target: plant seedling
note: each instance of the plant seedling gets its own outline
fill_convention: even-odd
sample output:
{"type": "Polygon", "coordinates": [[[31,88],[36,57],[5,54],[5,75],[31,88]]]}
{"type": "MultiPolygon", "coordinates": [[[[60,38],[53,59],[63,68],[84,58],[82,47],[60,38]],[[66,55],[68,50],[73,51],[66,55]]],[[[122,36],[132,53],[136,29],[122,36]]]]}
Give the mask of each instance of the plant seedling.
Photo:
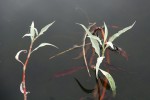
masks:
{"type": "MultiPolygon", "coordinates": [[[[104,59],[105,57],[107,61],[108,59],[108,64],[110,62],[108,57],[107,49],[110,49],[111,51],[115,51],[119,53],[121,55],[127,59],[127,55],[125,51],[119,47],[115,46],[112,42],[118,37],[130,29],[134,26],[135,22],[132,25],[125,28],[119,31],[113,35],[108,39],[108,29],[106,24],[104,22],[104,26],[100,27],[95,26],[96,23],[93,23],[87,28],[82,24],[77,23],[84,29],[85,33],[83,38],[83,42],[82,45],[74,45],[73,47],[59,53],[49,58],[50,59],[54,58],[72,50],[76,49],[77,48],[81,48],[82,46],[82,54],[79,55],[79,57],[76,57],[77,59],[83,56],[84,60],[89,76],[91,76],[86,58],[87,49],[89,49],[89,44],[90,45],[92,45],[92,50],[94,51],[92,55],[93,56],[96,54],[97,60],[95,64],[94,63],[94,67],[89,67],[95,70],[96,76],[95,74],[98,83],[98,85],[100,81],[98,81],[100,77],[98,76],[99,72],[101,72],[106,78],[107,79],[103,81],[104,85],[104,87],[107,87],[107,80],[109,84],[114,96],[116,95],[116,87],[115,82],[113,78],[109,72],[110,71],[107,71],[103,70],[100,66],[104,59]],[[88,43],[86,43],[86,39],[89,38],[90,40],[90,42],[88,43]],[[101,33],[102,35],[101,37],[96,33],[101,33]],[[87,46],[88,48],[86,48],[87,46]],[[106,52],[106,56],[105,54],[106,52]]],[[[105,90],[103,90],[102,93],[101,97],[100,95],[99,98],[100,100],[104,100],[103,99],[105,92],[105,90]]],[[[90,62],[92,62],[92,59],[90,59],[89,63],[90,62]]],[[[100,91],[99,89],[98,91],[100,91]]]]}
{"type": "Polygon", "coordinates": [[[40,48],[46,46],[51,46],[57,48],[58,48],[58,47],[52,44],[48,43],[41,43],[40,45],[33,49],[34,48],[32,48],[35,41],[48,30],[49,27],[52,26],[55,21],[53,21],[53,22],[49,24],[42,28],[40,32],[38,34],[38,30],[34,27],[34,23],[33,21],[30,27],[30,31],[29,33],[24,35],[22,38],[26,37],[30,37],[31,38],[31,42],[28,50],[22,50],[18,51],[18,52],[15,57],[16,60],[21,63],[23,67],[22,76],[22,81],[20,85],[20,90],[22,94],[23,92],[24,98],[24,100],[27,100],[27,94],[31,92],[27,91],[26,84],[26,71],[27,65],[29,61],[31,54],[40,48]],[[25,53],[27,53],[27,56],[25,61],[24,62],[19,59],[19,57],[22,52],[25,53]]]}
{"type": "Polygon", "coordinates": [[[108,30],[106,25],[104,22],[104,29],[101,27],[96,27],[98,28],[93,31],[90,31],[91,27],[95,25],[95,23],[89,27],[87,28],[82,24],[78,24],[81,26],[82,26],[85,31],[85,35],[83,41],[83,54],[86,67],[87,65],[87,70],[89,74],[90,75],[86,59],[85,55],[85,51],[84,47],[85,45],[85,41],[87,37],[90,38],[91,44],[92,44],[92,48],[94,48],[94,50],[98,57],[97,56],[97,61],[94,68],[96,72],[96,76],[97,80],[99,78],[98,75],[99,71],[105,76],[109,83],[114,97],[116,94],[116,87],[115,82],[113,78],[110,74],[109,72],[105,71],[104,70],[100,68],[101,62],[102,64],[104,57],[105,59],[105,52],[108,47],[112,49],[113,51],[115,48],[112,42],[118,37],[122,34],[126,32],[126,31],[130,29],[134,26],[135,22],[132,25],[125,28],[121,30],[117,33],[113,35],[108,39],[107,40],[108,34],[108,30]],[[99,36],[95,36],[95,30],[100,30],[102,35],[102,40],[99,36]]]}

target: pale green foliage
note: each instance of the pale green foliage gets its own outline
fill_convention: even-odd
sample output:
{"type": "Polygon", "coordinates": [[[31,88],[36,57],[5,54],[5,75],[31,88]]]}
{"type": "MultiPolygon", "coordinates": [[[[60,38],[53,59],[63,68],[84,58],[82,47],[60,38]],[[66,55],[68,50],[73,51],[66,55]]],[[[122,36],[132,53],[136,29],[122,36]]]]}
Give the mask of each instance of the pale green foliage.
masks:
{"type": "Polygon", "coordinates": [[[23,65],[23,77],[22,81],[20,85],[20,89],[21,93],[25,94],[24,95],[24,98],[27,98],[27,94],[30,93],[26,91],[25,79],[26,67],[30,57],[31,53],[32,53],[42,47],[47,46],[52,46],[56,48],[59,48],[54,45],[49,43],[42,43],[37,47],[33,50],[32,49],[34,43],[36,39],[40,36],[44,34],[44,31],[45,33],[48,29],[54,22],[51,23],[47,25],[43,28],[41,30],[39,34],[38,31],[34,26],[34,22],[33,21],[30,27],[30,33],[24,35],[22,38],[26,37],[30,37],[31,39],[31,41],[27,56],[25,62],[22,62],[19,58],[20,53],[23,53],[21,52],[27,53],[27,50],[21,50],[16,54],[15,59],[23,65]]]}
{"type": "Polygon", "coordinates": [[[48,28],[53,25],[55,21],[53,21],[53,22],[49,24],[42,28],[39,34],[39,36],[43,34],[44,34],[45,30],[46,32],[48,28]]]}
{"type": "Polygon", "coordinates": [[[136,22],[136,20],[132,25],[125,28],[121,30],[120,31],[109,38],[109,42],[112,42],[118,37],[122,34],[124,33],[133,27],[136,22]]]}
{"type": "MultiPolygon", "coordinates": [[[[27,36],[31,38],[31,46],[32,46],[35,40],[40,36],[44,34],[44,32],[46,32],[47,31],[49,27],[53,25],[55,21],[53,21],[53,22],[47,25],[41,29],[40,33],[38,33],[38,30],[34,27],[34,23],[33,21],[30,27],[30,33],[26,34],[21,38],[23,38],[27,36]]],[[[31,53],[32,53],[42,47],[47,46],[52,46],[56,48],[58,48],[58,47],[52,44],[48,43],[41,43],[40,45],[30,52],[31,53]]],[[[23,64],[19,59],[19,54],[25,50],[20,50],[17,54],[15,58],[20,62],[23,64]]]]}
{"type": "Polygon", "coordinates": [[[108,29],[104,21],[105,34],[104,35],[104,44],[106,42],[108,34],[108,29]]]}
{"type": "Polygon", "coordinates": [[[105,75],[109,82],[111,88],[113,92],[113,96],[117,95],[116,94],[116,87],[115,82],[112,76],[107,72],[101,69],[99,69],[103,74],[104,75],[105,75]]]}
{"type": "MultiPolygon", "coordinates": [[[[33,21],[30,27],[30,33],[29,34],[25,34],[23,37],[29,36],[31,39],[31,41],[32,45],[34,41],[40,36],[44,34],[44,32],[46,32],[47,31],[49,27],[53,25],[55,21],[53,21],[53,22],[47,25],[41,29],[40,33],[38,33],[38,30],[34,27],[34,23],[33,21]]],[[[54,46],[52,47],[59,48],[54,45],[49,43],[41,43],[40,45],[33,50],[32,50],[31,54],[32,53],[38,49],[44,46],[49,46],[47,45],[52,46],[54,46]]]]}
{"type": "MultiPolygon", "coordinates": [[[[100,66],[102,62],[105,57],[104,55],[106,48],[110,46],[111,48],[115,48],[113,47],[113,43],[112,42],[118,37],[125,32],[130,29],[134,26],[135,22],[130,26],[125,28],[124,29],[119,31],[119,32],[115,34],[111,37],[110,38],[108,42],[107,41],[108,34],[108,30],[106,25],[104,21],[104,25],[105,31],[104,38],[103,42],[100,41],[102,40],[98,37],[94,35],[92,35],[91,31],[90,33],[90,28],[92,25],[90,27],[88,27],[87,29],[84,25],[80,24],[78,24],[82,26],[85,31],[87,35],[87,37],[89,37],[91,41],[92,46],[95,50],[95,52],[98,56],[95,68],[96,70],[96,76],[98,79],[98,71],[100,70],[104,76],[108,79],[112,92],[113,90],[113,95],[117,94],[116,93],[116,87],[115,82],[112,76],[107,72],[101,69],[100,66]],[[100,50],[100,46],[102,46],[102,50],[101,51],[102,51],[102,55],[100,55],[100,50]],[[106,43],[106,47],[105,45],[106,43]]],[[[95,24],[95,23],[93,24],[94,26],[95,24]]]]}
{"type": "MultiPolygon", "coordinates": [[[[90,29],[87,29],[84,25],[80,24],[78,25],[81,25],[83,27],[88,37],[90,37],[90,40],[92,44],[92,46],[95,50],[95,51],[98,55],[99,57],[100,55],[100,49],[99,44],[97,40],[97,37],[95,40],[95,36],[91,34],[92,33],[88,30],[90,29]]],[[[98,40],[100,41],[100,39],[98,40]]],[[[102,42],[100,42],[100,43],[101,43],[102,42]]]]}
{"type": "Polygon", "coordinates": [[[104,58],[105,57],[98,57],[97,60],[95,70],[96,68],[96,76],[98,80],[98,72],[100,68],[99,69],[101,62],[102,64],[102,62],[104,58]]]}
{"type": "Polygon", "coordinates": [[[38,30],[34,27],[34,23],[33,21],[30,27],[30,33],[26,34],[21,38],[23,38],[27,36],[29,36],[31,38],[31,42],[33,42],[40,36],[44,34],[44,32],[46,32],[47,31],[49,27],[53,25],[55,21],[53,21],[53,22],[47,25],[41,29],[40,33],[38,33],[38,30]]]}
{"type": "Polygon", "coordinates": [[[25,34],[22,38],[26,37],[27,36],[31,37],[31,34],[25,34]]]}
{"type": "Polygon", "coordinates": [[[35,36],[35,32],[34,23],[33,21],[30,27],[30,32],[31,36],[30,34],[31,40],[32,41],[33,41],[35,36]]]}
{"type": "Polygon", "coordinates": [[[32,53],[42,47],[47,46],[52,46],[56,48],[58,48],[58,47],[52,44],[48,43],[41,43],[40,45],[33,50],[32,50],[31,54],[32,53]]]}
{"type": "Polygon", "coordinates": [[[15,59],[23,65],[25,64],[19,59],[19,57],[20,53],[25,52],[23,53],[27,53],[27,50],[22,50],[18,51],[18,52],[15,57],[15,59]]]}
{"type": "Polygon", "coordinates": [[[113,46],[112,42],[106,42],[107,46],[106,44],[106,48],[110,46],[113,50],[114,46],[113,46]]]}
{"type": "MultiPolygon", "coordinates": [[[[94,39],[98,41],[101,46],[102,44],[102,43],[99,37],[95,36],[96,35],[92,35],[90,36],[86,36],[93,39],[94,39]]],[[[95,46],[94,48],[96,48],[95,46]]]]}

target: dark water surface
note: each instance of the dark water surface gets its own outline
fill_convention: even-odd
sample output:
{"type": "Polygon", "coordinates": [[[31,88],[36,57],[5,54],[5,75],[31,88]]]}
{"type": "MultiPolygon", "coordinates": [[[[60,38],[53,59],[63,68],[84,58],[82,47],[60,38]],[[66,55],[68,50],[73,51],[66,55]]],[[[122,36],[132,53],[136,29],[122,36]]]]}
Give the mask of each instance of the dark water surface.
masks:
{"type": "MultiPolygon", "coordinates": [[[[115,71],[111,71],[111,73],[114,78],[116,82],[117,88],[117,94],[115,98],[110,98],[105,100],[150,100],[150,64],[149,60],[150,58],[149,54],[150,48],[149,44],[150,42],[150,30],[149,26],[150,14],[149,10],[150,8],[150,1],[146,0],[1,0],[0,3],[0,100],[23,100],[23,96],[19,89],[22,76],[22,68],[21,64],[16,61],[14,57],[19,50],[23,49],[27,49],[30,42],[29,38],[22,39],[22,36],[29,31],[29,27],[32,21],[34,21],[36,26],[39,30],[45,25],[55,20],[55,24],[42,36],[37,41],[34,46],[35,47],[42,42],[49,42],[57,45],[60,49],[56,49],[51,47],[45,47],[37,51],[32,55],[27,68],[27,89],[31,92],[28,96],[28,100],[79,100],[83,97],[83,100],[94,100],[91,94],[87,94],[83,91],[81,89],[74,79],[74,77],[78,78],[85,86],[89,88],[93,88],[95,83],[94,78],[89,78],[85,68],[74,73],[66,76],[55,78],[53,76],[54,74],[74,67],[80,67],[85,65],[82,59],[78,60],[73,60],[72,58],[78,55],[81,49],[78,49],[56,58],[51,60],[48,60],[49,57],[76,44],[80,44],[82,41],[83,33],[83,29],[75,23],[81,23],[87,26],[88,22],[87,17],[89,17],[89,22],[97,22],[98,25],[102,25],[104,21],[109,25],[116,25],[120,27],[119,29],[114,29],[109,26],[109,34],[113,34],[122,28],[131,25],[135,20],[137,21],[136,25],[132,29],[122,36],[115,41],[115,43],[126,50],[129,56],[129,60],[127,61],[119,55],[112,54],[111,60],[112,64],[116,65],[126,70],[124,71],[119,70],[115,71]]],[[[109,90],[106,95],[110,96],[111,92],[109,90]]],[[[25,56],[26,55],[21,55],[23,61],[25,56]]]]}

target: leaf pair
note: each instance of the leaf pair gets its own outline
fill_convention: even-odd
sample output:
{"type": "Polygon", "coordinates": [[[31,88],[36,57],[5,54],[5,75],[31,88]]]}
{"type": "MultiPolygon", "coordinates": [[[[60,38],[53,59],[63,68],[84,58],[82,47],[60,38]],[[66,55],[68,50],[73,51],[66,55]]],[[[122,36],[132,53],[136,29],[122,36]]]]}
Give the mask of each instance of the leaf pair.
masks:
{"type": "Polygon", "coordinates": [[[26,92],[25,77],[26,73],[25,75],[26,71],[26,67],[29,60],[31,54],[35,51],[42,47],[47,46],[52,46],[56,48],[59,48],[54,45],[49,43],[42,43],[34,49],[32,51],[32,47],[34,43],[34,42],[39,36],[43,35],[46,30],[47,32],[47,30],[54,22],[51,23],[47,25],[43,28],[41,30],[39,34],[37,30],[34,26],[34,22],[33,21],[30,27],[30,33],[28,34],[26,34],[22,37],[26,37],[27,36],[31,38],[31,41],[27,56],[25,62],[22,62],[19,58],[19,56],[22,52],[27,53],[27,50],[21,50],[16,54],[15,59],[23,65],[23,76],[21,77],[23,77],[22,81],[20,85],[20,89],[21,93],[25,94],[24,95],[24,98],[27,98],[27,94],[30,92],[26,92]]]}
{"type": "Polygon", "coordinates": [[[83,27],[87,35],[87,37],[89,37],[92,44],[92,46],[95,50],[95,51],[98,55],[99,57],[100,55],[100,49],[99,44],[102,44],[100,39],[97,37],[93,35],[92,34],[89,30],[90,29],[88,29],[82,24],[78,24],[81,25],[83,27]]]}
{"type": "MultiPolygon", "coordinates": [[[[34,23],[33,21],[30,27],[30,33],[29,34],[25,34],[22,38],[27,37],[25,36],[29,36],[31,38],[31,42],[30,47],[31,45],[32,46],[34,42],[38,37],[44,34],[44,32],[46,32],[50,26],[52,26],[55,21],[53,21],[53,22],[47,25],[41,29],[40,33],[38,33],[38,30],[34,27],[34,23]]],[[[30,53],[32,53],[42,47],[47,46],[52,46],[56,48],[58,48],[58,47],[52,44],[48,43],[42,43],[34,49],[32,51],[32,47],[31,47],[31,51],[29,52],[29,50],[28,53],[32,54],[30,53]]],[[[27,53],[27,51],[27,50],[20,50],[16,55],[15,57],[18,62],[20,62],[24,67],[24,63],[19,59],[20,52],[21,54],[22,52],[27,53]]]]}
{"type": "Polygon", "coordinates": [[[30,27],[30,33],[26,34],[21,38],[23,38],[27,36],[29,36],[31,38],[31,42],[35,41],[38,37],[44,34],[44,32],[46,32],[47,31],[49,27],[53,25],[55,21],[53,21],[53,22],[47,25],[41,29],[40,33],[38,33],[38,30],[34,27],[34,23],[33,21],[30,27]]]}

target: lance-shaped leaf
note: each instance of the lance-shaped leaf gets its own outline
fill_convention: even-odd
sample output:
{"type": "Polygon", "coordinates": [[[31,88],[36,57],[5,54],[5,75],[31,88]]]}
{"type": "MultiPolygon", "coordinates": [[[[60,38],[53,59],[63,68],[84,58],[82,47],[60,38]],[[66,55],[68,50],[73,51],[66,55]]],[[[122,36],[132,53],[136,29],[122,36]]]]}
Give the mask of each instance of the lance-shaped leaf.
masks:
{"type": "Polygon", "coordinates": [[[32,42],[34,40],[35,34],[34,22],[33,21],[30,27],[31,40],[32,42]]]}
{"type": "Polygon", "coordinates": [[[35,27],[34,30],[37,37],[38,35],[38,31],[35,27]]]}
{"type": "Polygon", "coordinates": [[[83,24],[76,23],[81,26],[82,26],[86,33],[90,36],[92,35],[90,31],[89,32],[89,28],[88,30],[83,24]]]}
{"type": "Polygon", "coordinates": [[[30,36],[31,38],[31,34],[26,34],[21,38],[27,37],[25,36],[30,36]]]}
{"type": "Polygon", "coordinates": [[[99,47],[98,41],[95,39],[95,37],[93,37],[93,35],[91,33],[84,25],[81,24],[78,24],[81,25],[84,29],[87,35],[88,34],[89,37],[90,37],[90,41],[91,41],[92,45],[93,48],[95,49],[95,52],[98,54],[98,56],[100,56],[100,48],[99,47]],[[91,38],[92,36],[93,38],[91,38]],[[94,38],[94,39],[93,38],[94,38]]]}
{"type": "Polygon", "coordinates": [[[18,51],[17,55],[16,53],[15,59],[19,62],[24,66],[24,64],[19,58],[20,53],[23,53],[21,52],[27,53],[27,50],[22,50],[18,51]]]}
{"type": "Polygon", "coordinates": [[[118,37],[122,34],[124,33],[133,27],[136,22],[136,20],[132,25],[125,28],[121,30],[120,31],[109,38],[109,42],[112,42],[118,37]]]}
{"type": "Polygon", "coordinates": [[[39,36],[43,34],[44,34],[45,30],[46,32],[47,30],[50,26],[52,26],[55,21],[53,21],[53,22],[49,24],[42,28],[39,34],[39,36]]]}
{"type": "Polygon", "coordinates": [[[98,41],[92,38],[90,38],[92,45],[92,46],[95,50],[95,51],[99,57],[100,55],[100,50],[98,41]]]}
{"type": "Polygon", "coordinates": [[[96,76],[98,80],[98,72],[100,65],[102,62],[104,58],[105,57],[99,57],[97,58],[96,67],[96,76]]]}
{"type": "Polygon", "coordinates": [[[116,87],[115,82],[112,76],[107,72],[101,69],[99,69],[102,73],[107,79],[110,85],[111,89],[113,93],[113,96],[117,95],[116,94],[116,87]]]}
{"type": "Polygon", "coordinates": [[[47,46],[52,46],[56,48],[58,48],[58,47],[52,44],[48,43],[41,43],[40,45],[33,50],[32,50],[31,54],[32,53],[42,47],[47,46]]]}
{"type": "Polygon", "coordinates": [[[94,39],[98,41],[101,46],[102,44],[102,43],[99,37],[95,36],[96,35],[92,35],[87,37],[94,39]]]}
{"type": "Polygon", "coordinates": [[[105,34],[104,35],[104,44],[106,42],[108,34],[108,29],[104,21],[105,34]]]}

